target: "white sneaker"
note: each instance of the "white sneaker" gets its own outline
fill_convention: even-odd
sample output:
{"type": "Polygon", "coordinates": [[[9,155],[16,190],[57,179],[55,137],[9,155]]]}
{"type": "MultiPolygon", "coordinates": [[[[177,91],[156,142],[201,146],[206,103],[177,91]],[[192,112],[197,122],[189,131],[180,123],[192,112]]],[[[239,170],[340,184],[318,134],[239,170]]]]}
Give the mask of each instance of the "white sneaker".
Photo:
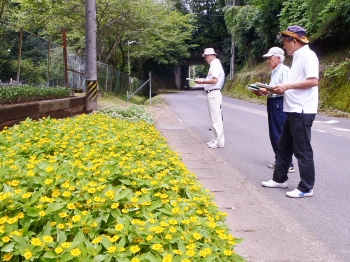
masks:
{"type": "Polygon", "coordinates": [[[311,190],[308,192],[301,192],[300,190],[296,189],[295,190],[287,192],[286,191],[286,196],[293,198],[298,198],[309,197],[313,196],[313,190],[311,190]]]}
{"type": "Polygon", "coordinates": [[[219,144],[216,142],[212,142],[214,143],[208,144],[208,147],[213,149],[218,148],[224,148],[224,145],[219,144]]]}
{"type": "Polygon", "coordinates": [[[215,142],[217,140],[213,139],[212,140],[206,143],[209,147],[209,144],[211,144],[215,142]]]}
{"type": "Polygon", "coordinates": [[[268,163],[268,167],[271,169],[274,169],[275,167],[275,163],[271,163],[269,165],[268,163]]]}
{"type": "Polygon", "coordinates": [[[295,173],[295,168],[293,167],[289,167],[288,172],[291,173],[295,173]]]}
{"type": "Polygon", "coordinates": [[[272,180],[268,180],[270,181],[263,181],[262,184],[263,187],[276,188],[287,188],[288,186],[288,185],[287,181],[283,183],[278,183],[272,180]]]}

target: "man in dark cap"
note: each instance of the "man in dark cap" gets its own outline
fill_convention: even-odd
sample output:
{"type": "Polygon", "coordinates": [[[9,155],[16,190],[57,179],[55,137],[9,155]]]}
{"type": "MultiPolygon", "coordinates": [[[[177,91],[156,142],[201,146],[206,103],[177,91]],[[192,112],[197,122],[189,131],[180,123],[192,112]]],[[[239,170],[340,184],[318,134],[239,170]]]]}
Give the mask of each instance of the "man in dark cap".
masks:
{"type": "Polygon", "coordinates": [[[284,94],[284,111],[287,115],[278,145],[277,158],[272,180],[262,182],[262,186],[273,188],[288,188],[288,169],[293,153],[298,161],[300,176],[301,180],[295,190],[286,193],[287,197],[300,198],[313,196],[313,189],[315,181],[315,172],[313,156],[313,150],[311,144],[311,128],[317,112],[318,104],[319,62],[317,56],[308,46],[309,41],[306,36],[306,30],[300,26],[296,25],[287,27],[287,30],[280,32],[280,36],[283,41],[285,52],[293,57],[293,62],[287,81],[281,84],[276,85],[272,91],[274,94],[284,94]]]}

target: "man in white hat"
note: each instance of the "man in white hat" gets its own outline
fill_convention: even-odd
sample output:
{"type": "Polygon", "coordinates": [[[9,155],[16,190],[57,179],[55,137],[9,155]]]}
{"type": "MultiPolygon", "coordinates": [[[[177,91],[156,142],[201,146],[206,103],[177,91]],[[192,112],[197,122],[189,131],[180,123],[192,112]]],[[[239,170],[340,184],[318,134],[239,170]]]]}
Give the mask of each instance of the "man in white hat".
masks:
{"type": "Polygon", "coordinates": [[[224,84],[225,78],[225,74],[222,66],[220,60],[216,58],[216,54],[213,48],[206,48],[202,56],[204,57],[206,62],[210,65],[210,68],[206,79],[195,79],[195,83],[200,84],[204,84],[204,89],[207,95],[207,100],[209,112],[211,120],[212,129],[212,140],[209,142],[207,144],[209,148],[223,148],[225,143],[223,125],[223,120],[221,107],[222,101],[222,97],[221,90],[224,84]]]}
{"type": "Polygon", "coordinates": [[[318,57],[309,47],[305,29],[298,25],[288,26],[287,30],[280,32],[280,36],[283,41],[286,53],[293,56],[293,61],[290,73],[287,82],[275,86],[272,92],[276,94],[284,94],[284,111],[287,115],[278,145],[277,159],[272,179],[268,181],[263,181],[261,186],[273,188],[288,188],[288,166],[293,153],[298,161],[300,176],[300,181],[296,189],[292,191],[286,192],[286,196],[296,198],[311,197],[314,193],[313,189],[315,182],[315,171],[313,154],[313,150],[311,144],[311,128],[317,112],[318,106],[319,63],[318,57]]]}
{"type": "MultiPolygon", "coordinates": [[[[268,91],[264,88],[260,88],[259,91],[254,91],[255,94],[259,96],[262,95],[267,95],[267,104],[268,124],[270,141],[275,155],[275,161],[267,166],[273,170],[274,169],[277,156],[277,146],[282,130],[286,115],[283,111],[283,94],[274,94],[268,91]]],[[[269,86],[275,86],[282,83],[287,81],[290,70],[290,68],[283,64],[285,59],[284,50],[278,47],[271,47],[267,53],[263,55],[263,58],[266,58],[269,65],[272,70],[269,86]]],[[[296,171],[291,160],[288,172],[292,173],[296,171]]]]}

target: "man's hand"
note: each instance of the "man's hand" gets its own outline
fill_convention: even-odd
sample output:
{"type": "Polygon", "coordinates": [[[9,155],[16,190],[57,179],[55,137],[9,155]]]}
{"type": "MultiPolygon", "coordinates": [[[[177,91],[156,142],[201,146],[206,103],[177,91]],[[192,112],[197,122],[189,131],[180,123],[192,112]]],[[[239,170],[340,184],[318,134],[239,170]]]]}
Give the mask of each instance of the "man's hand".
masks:
{"type": "Polygon", "coordinates": [[[197,78],[193,81],[198,84],[202,84],[205,82],[202,80],[205,80],[201,78],[197,78]]]}
{"type": "Polygon", "coordinates": [[[280,84],[276,86],[271,90],[270,91],[271,93],[278,94],[283,94],[286,90],[290,89],[289,88],[288,84],[280,84]]]}
{"type": "Polygon", "coordinates": [[[257,91],[261,94],[259,95],[268,95],[269,93],[269,91],[268,90],[264,88],[261,88],[257,91]]]}

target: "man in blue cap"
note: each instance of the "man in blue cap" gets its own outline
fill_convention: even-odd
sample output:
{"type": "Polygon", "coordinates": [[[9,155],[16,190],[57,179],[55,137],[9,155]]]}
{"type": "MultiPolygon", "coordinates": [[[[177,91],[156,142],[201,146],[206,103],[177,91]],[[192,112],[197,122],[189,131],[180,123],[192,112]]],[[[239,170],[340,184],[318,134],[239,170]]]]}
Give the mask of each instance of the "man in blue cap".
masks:
{"type": "Polygon", "coordinates": [[[274,94],[284,94],[284,111],[287,115],[278,145],[277,159],[272,180],[262,182],[262,186],[273,188],[288,188],[288,169],[293,153],[298,161],[301,180],[295,190],[286,193],[286,196],[294,198],[310,197],[313,196],[313,189],[315,181],[315,172],[313,156],[313,150],[311,144],[311,128],[317,112],[318,104],[319,62],[317,56],[309,47],[305,29],[298,25],[288,26],[287,30],[280,32],[280,36],[283,41],[285,52],[293,57],[293,62],[287,81],[281,84],[276,85],[272,91],[274,94]]]}

